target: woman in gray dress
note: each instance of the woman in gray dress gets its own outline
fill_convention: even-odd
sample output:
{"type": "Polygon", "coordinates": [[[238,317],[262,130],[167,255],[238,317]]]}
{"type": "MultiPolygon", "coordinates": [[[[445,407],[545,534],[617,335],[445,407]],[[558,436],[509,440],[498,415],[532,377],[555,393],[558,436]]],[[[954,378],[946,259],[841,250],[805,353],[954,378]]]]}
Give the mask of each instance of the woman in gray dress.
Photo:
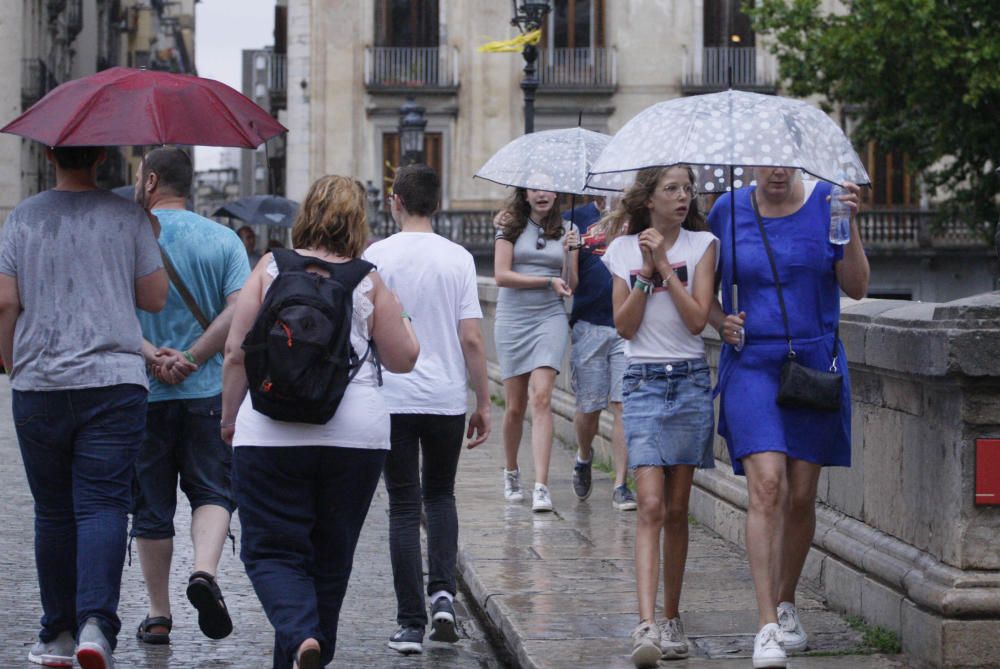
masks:
{"type": "Polygon", "coordinates": [[[555,379],[562,362],[568,339],[568,322],[563,299],[572,295],[569,283],[562,277],[567,254],[577,253],[578,233],[565,227],[559,213],[556,194],[552,192],[517,188],[498,218],[502,223],[495,240],[495,278],[499,291],[495,323],[495,340],[504,386],[506,409],[502,432],[505,453],[504,492],[506,501],[523,500],[517,459],[529,394],[532,402],[532,444],[536,480],[533,493],[532,511],[552,511],[552,503],[547,484],[553,433],[553,423],[550,402],[555,379]]]}

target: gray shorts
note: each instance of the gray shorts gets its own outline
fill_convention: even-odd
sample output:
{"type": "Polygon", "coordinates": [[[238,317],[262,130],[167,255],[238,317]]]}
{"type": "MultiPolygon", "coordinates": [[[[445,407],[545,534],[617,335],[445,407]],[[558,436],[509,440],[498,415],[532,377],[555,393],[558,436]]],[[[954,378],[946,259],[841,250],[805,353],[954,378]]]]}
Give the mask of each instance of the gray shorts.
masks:
{"type": "Polygon", "coordinates": [[[574,323],[572,330],[572,349],[571,353],[572,387],[575,394],[577,410],[582,413],[591,413],[608,407],[609,402],[623,402],[622,382],[626,366],[624,351],[625,342],[613,327],[597,325],[580,320],[574,323]]]}

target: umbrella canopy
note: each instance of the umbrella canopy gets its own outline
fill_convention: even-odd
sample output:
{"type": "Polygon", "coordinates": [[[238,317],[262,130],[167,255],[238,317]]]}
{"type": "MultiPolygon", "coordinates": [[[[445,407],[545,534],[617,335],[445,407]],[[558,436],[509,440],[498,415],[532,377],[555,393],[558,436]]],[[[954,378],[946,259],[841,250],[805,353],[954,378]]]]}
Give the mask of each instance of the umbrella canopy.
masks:
{"type": "Polygon", "coordinates": [[[861,185],[871,183],[867,173],[849,140],[837,124],[823,111],[801,100],[732,90],[719,93],[677,98],[651,106],[626,123],[612,139],[593,166],[587,183],[588,187],[619,190],[630,183],[638,169],[687,163],[695,167],[701,192],[725,192],[731,185],[738,188],[750,183],[747,168],[754,166],[778,166],[798,168],[821,179],[838,183],[845,179],[861,185]]]}
{"type": "Polygon", "coordinates": [[[255,103],[234,89],[220,82],[191,75],[116,67],[60,85],[0,131],[30,138],[49,146],[96,146],[176,144],[254,148],[287,130],[255,103]]]}
{"type": "Polygon", "coordinates": [[[498,151],[486,162],[474,176],[507,186],[574,194],[605,194],[603,190],[587,188],[586,181],[592,165],[611,139],[608,135],[574,127],[526,134],[513,140],[498,151]]]}
{"type": "Polygon", "coordinates": [[[283,197],[274,195],[256,195],[238,199],[224,205],[214,212],[213,216],[225,216],[238,219],[250,224],[292,228],[299,207],[298,203],[283,197]]]}

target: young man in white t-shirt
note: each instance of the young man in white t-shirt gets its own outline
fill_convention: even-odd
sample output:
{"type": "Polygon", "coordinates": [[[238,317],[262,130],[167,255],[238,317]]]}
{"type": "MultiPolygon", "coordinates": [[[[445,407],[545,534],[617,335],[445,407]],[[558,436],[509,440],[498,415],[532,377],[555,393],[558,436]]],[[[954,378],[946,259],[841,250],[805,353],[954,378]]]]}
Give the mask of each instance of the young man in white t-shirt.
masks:
{"type": "Polygon", "coordinates": [[[397,294],[421,344],[421,354],[413,371],[404,375],[384,373],[383,395],[391,415],[391,450],[383,469],[390,507],[390,547],[399,628],[387,645],[403,654],[420,653],[426,624],[420,540],[421,503],[427,518],[428,569],[427,594],[432,602],[430,641],[457,642],[453,599],[456,593],[455,568],[457,553],[458,520],[453,488],[464,435],[470,438],[469,449],[481,444],[490,434],[491,420],[484,345],[480,327],[481,315],[473,257],[464,248],[432,232],[431,218],[440,200],[440,179],[427,165],[410,165],[398,170],[393,186],[390,212],[402,231],[369,247],[364,258],[375,264],[388,287],[397,294]],[[466,429],[467,369],[477,402],[466,429]]]}

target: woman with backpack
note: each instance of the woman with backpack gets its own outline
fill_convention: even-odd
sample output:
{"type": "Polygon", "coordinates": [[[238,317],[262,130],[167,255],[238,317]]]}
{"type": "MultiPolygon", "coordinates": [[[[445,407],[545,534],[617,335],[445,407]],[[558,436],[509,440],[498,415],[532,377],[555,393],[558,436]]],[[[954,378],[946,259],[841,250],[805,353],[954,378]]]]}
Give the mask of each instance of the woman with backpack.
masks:
{"type": "Polygon", "coordinates": [[[333,660],[339,614],[350,576],[355,548],[389,448],[390,418],[380,393],[378,364],[368,348],[374,342],[382,365],[391,372],[404,373],[413,369],[420,348],[402,306],[369,264],[360,259],[368,232],[365,194],[350,177],[324,176],[312,184],[291,232],[295,252],[280,249],[261,258],[240,294],[225,349],[221,427],[223,439],[233,445],[233,486],[242,524],[241,558],[275,633],[273,669],[317,669],[333,660]],[[350,374],[323,379],[327,369],[316,361],[342,356],[350,374]],[[310,334],[327,332],[330,342],[309,342],[310,334]],[[322,354],[310,362],[311,345],[318,344],[322,354]],[[343,319],[327,313],[331,307],[345,310],[343,319]],[[305,370],[298,378],[289,375],[300,366],[305,370]],[[316,393],[316,385],[333,390],[316,393]]]}
{"type": "Polygon", "coordinates": [[[613,276],[612,298],[616,331],[627,340],[625,352],[627,366],[623,382],[623,418],[629,465],[635,478],[638,502],[635,555],[639,622],[632,634],[632,660],[637,668],[656,667],[660,658],[684,658],[691,652],[678,612],[688,544],[688,504],[695,468],[714,468],[712,444],[714,422],[711,377],[700,332],[705,328],[713,301],[718,242],[698,210],[693,171],[686,166],[642,169],[609,218],[609,235],[613,240],[602,258],[613,276]],[[655,614],[662,539],[663,619],[658,627],[655,614]]]}

